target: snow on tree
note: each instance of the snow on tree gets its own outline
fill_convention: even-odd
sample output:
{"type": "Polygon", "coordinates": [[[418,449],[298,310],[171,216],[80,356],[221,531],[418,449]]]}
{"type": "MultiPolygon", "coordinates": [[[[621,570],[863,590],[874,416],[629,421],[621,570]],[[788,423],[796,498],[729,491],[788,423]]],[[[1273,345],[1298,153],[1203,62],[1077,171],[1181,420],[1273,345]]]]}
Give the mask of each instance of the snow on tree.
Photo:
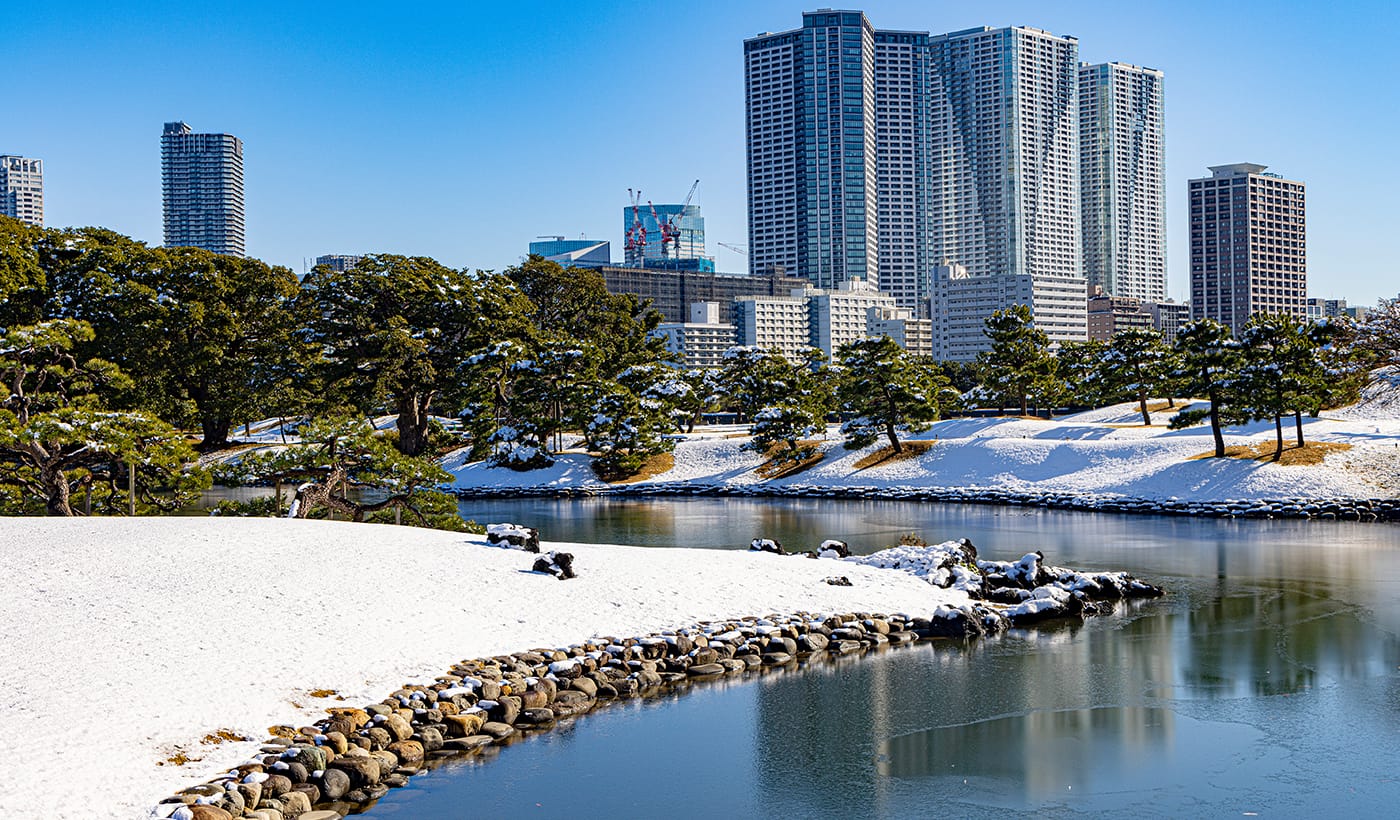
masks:
{"type": "Polygon", "coordinates": [[[413,525],[461,531],[466,526],[456,511],[456,499],[438,488],[451,482],[451,476],[431,459],[405,455],[365,419],[342,416],[310,420],[301,430],[301,443],[265,452],[251,454],[219,468],[221,481],[231,485],[252,481],[276,480],[284,483],[300,481],[289,517],[306,518],[333,512],[343,514],[352,521],[395,521],[394,509],[399,510],[398,521],[413,525]]]}
{"type": "Polygon", "coordinates": [[[448,268],[429,258],[382,254],[367,256],[345,272],[317,266],[303,283],[298,302],[305,342],[322,356],[316,370],[329,394],[326,404],[333,407],[337,398],[367,414],[386,406],[397,415],[397,448],[409,456],[427,451],[430,415],[439,398],[460,407],[467,382],[462,376],[463,363],[498,340],[521,338],[526,332],[524,299],[504,277],[488,273],[473,274],[448,268]]]}
{"type": "Polygon", "coordinates": [[[1033,395],[1048,397],[1058,393],[1062,384],[1057,375],[1056,360],[1050,350],[1048,336],[1034,325],[1030,308],[1023,304],[996,311],[985,321],[984,333],[991,342],[991,349],[978,355],[977,363],[983,386],[1019,404],[1021,416],[1028,414],[1029,398],[1033,395]]]}
{"type": "Polygon", "coordinates": [[[1209,419],[1215,446],[1214,457],[1225,457],[1225,447],[1222,430],[1223,422],[1237,420],[1239,369],[1242,363],[1242,355],[1239,342],[1233,337],[1229,328],[1211,319],[1200,319],[1183,326],[1178,332],[1173,347],[1178,358],[1172,377],[1178,380],[1185,392],[1193,396],[1205,396],[1209,402],[1207,408],[1189,407],[1177,413],[1168,424],[1171,429],[1181,429],[1209,419]]]}
{"type": "Polygon", "coordinates": [[[0,335],[0,377],[10,393],[0,406],[0,486],[12,512],[35,512],[40,504],[48,515],[75,515],[75,494],[83,493],[82,510],[116,514],[128,511],[134,500],[138,511],[177,509],[191,502],[208,484],[208,475],[193,466],[196,456],[180,434],[163,422],[145,414],[104,409],[98,394],[128,380],[114,364],[96,359],[79,361],[73,350],[94,337],[92,326],[78,320],[62,319],[12,329],[0,335]]]}
{"type": "Polygon", "coordinates": [[[784,401],[764,408],[754,414],[750,427],[751,440],[745,447],[758,452],[769,453],[775,445],[782,445],[782,449],[775,457],[788,460],[801,460],[812,448],[802,446],[801,441],[824,430],[822,419],[815,414],[809,405],[793,401],[784,401]]]}
{"type": "Polygon", "coordinates": [[[1154,394],[1171,393],[1171,374],[1175,371],[1174,354],[1157,331],[1135,328],[1117,334],[1108,342],[1092,379],[1102,386],[1107,395],[1127,395],[1137,402],[1144,426],[1152,424],[1147,400],[1154,394]]]}
{"type": "Polygon", "coordinates": [[[941,417],[941,405],[949,400],[950,384],[935,365],[912,356],[886,335],[858,340],[842,347],[837,355],[840,365],[837,394],[843,413],[852,416],[841,427],[847,449],[869,446],[883,434],[896,453],[903,453],[904,447],[897,436],[899,431],[922,432],[941,417]]]}
{"type": "Polygon", "coordinates": [[[637,474],[653,456],[672,451],[675,441],[664,436],[673,426],[664,404],[638,395],[620,384],[607,383],[598,390],[591,403],[591,414],[584,426],[584,433],[590,448],[599,454],[594,466],[601,475],[623,477],[637,474]]]}

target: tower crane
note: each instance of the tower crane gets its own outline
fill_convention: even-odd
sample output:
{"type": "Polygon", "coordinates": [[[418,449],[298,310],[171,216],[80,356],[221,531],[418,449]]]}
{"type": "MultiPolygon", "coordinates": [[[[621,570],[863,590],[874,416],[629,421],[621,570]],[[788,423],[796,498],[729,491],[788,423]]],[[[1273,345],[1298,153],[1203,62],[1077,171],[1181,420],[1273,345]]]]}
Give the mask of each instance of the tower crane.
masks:
{"type": "Polygon", "coordinates": [[[737,253],[744,256],[748,255],[747,249],[745,246],[722,242],[717,242],[717,245],[737,253]]]}
{"type": "Polygon", "coordinates": [[[654,205],[651,200],[647,201],[650,210],[651,218],[661,232],[663,237],[662,248],[662,256],[665,257],[665,245],[666,229],[665,224],[660,219],[654,205]]]}
{"type": "Polygon", "coordinates": [[[640,217],[639,206],[642,191],[638,189],[634,192],[633,188],[627,188],[631,205],[633,219],[631,224],[626,231],[624,247],[625,251],[625,258],[628,263],[636,264],[640,262],[646,243],[646,228],[640,217]]]}
{"type": "Polygon", "coordinates": [[[672,215],[661,225],[662,237],[662,253],[663,259],[667,254],[667,243],[674,243],[677,259],[680,253],[679,247],[680,231],[678,220],[683,216],[693,197],[700,181],[696,179],[690,188],[678,212],[672,215]]]}

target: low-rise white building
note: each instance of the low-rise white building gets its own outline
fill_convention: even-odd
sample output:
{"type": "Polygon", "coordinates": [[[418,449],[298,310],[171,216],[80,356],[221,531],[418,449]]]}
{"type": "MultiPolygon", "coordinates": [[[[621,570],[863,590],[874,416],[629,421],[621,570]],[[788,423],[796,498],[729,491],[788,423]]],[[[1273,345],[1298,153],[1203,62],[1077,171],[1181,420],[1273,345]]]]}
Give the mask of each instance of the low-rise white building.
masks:
{"type": "Polygon", "coordinates": [[[660,323],[654,332],[665,339],[668,351],[677,354],[683,366],[690,369],[718,368],[722,363],[724,351],[733,346],[737,340],[735,325],[719,322],[719,304],[714,302],[700,302],[689,305],[689,323],[660,323]]]}
{"type": "Polygon", "coordinates": [[[819,348],[830,357],[841,346],[868,336],[867,311],[872,308],[896,308],[895,297],[881,292],[864,279],[852,279],[840,283],[837,288],[828,290],[810,289],[806,292],[812,346],[819,348]]]}
{"type": "Polygon", "coordinates": [[[910,312],[901,308],[879,307],[867,308],[867,335],[875,337],[886,335],[911,354],[922,356],[933,356],[932,320],[913,318],[910,312]]]}
{"type": "Polygon", "coordinates": [[[941,360],[972,361],[980,352],[990,349],[990,343],[984,332],[986,319],[995,311],[1018,305],[1030,306],[1036,327],[1045,332],[1052,343],[1087,340],[1086,281],[1083,277],[1021,274],[996,274],[973,276],[961,265],[946,262],[934,268],[930,290],[930,316],[932,321],[934,357],[941,360]]]}
{"type": "Polygon", "coordinates": [[[777,349],[791,359],[797,359],[802,350],[811,346],[806,296],[804,290],[794,290],[790,296],[751,296],[736,298],[732,310],[737,344],[765,349],[777,349]]]}

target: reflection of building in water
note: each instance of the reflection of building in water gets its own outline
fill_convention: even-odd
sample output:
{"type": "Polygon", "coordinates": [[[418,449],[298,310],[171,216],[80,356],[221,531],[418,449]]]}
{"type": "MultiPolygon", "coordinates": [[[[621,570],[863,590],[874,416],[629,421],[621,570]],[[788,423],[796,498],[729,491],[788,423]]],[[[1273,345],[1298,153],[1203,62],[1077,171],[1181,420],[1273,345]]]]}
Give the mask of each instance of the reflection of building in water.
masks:
{"type": "Polygon", "coordinates": [[[1098,749],[1112,748],[1117,756],[1155,758],[1175,742],[1173,717],[1135,706],[1105,711],[1088,708],[1102,704],[1137,704],[1157,683],[1173,680],[1176,650],[1171,612],[1163,611],[1108,628],[1109,622],[1010,635],[965,645],[939,642],[846,662],[832,671],[776,679],[759,691],[756,724],[756,758],[787,761],[780,775],[791,779],[795,770],[815,772],[809,782],[768,783],[784,803],[771,806],[775,813],[856,813],[894,807],[900,797],[891,778],[940,775],[1005,778],[1028,795],[1042,793],[1053,784],[1063,791],[1066,778],[1083,783],[1093,750],[1074,750],[1075,737],[1094,735],[1098,749]],[[834,762],[855,758],[869,759],[868,769],[822,775],[834,762]]]}

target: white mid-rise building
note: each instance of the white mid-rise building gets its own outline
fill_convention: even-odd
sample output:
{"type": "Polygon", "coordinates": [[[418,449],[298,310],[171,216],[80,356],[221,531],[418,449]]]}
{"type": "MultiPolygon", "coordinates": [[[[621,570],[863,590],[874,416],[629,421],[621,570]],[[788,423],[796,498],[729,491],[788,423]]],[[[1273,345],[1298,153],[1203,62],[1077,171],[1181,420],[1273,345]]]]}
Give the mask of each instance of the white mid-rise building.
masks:
{"type": "Polygon", "coordinates": [[[43,162],[39,159],[10,155],[0,155],[0,214],[40,227],[44,225],[43,190],[43,162]]]}
{"type": "Polygon", "coordinates": [[[1070,341],[1085,341],[1087,337],[1087,309],[1084,280],[1080,277],[1021,274],[998,274],[972,275],[963,265],[945,264],[936,267],[931,281],[930,314],[932,320],[934,357],[946,361],[972,361],[981,352],[990,349],[990,342],[984,332],[986,320],[996,311],[1019,305],[1031,307],[1035,326],[1046,333],[1052,345],[1070,341]]]}
{"type": "Polygon", "coordinates": [[[749,296],[734,299],[732,311],[737,344],[768,350],[776,349],[793,361],[798,359],[802,351],[811,346],[807,301],[803,290],[796,290],[789,296],[749,296]]]}
{"type": "Polygon", "coordinates": [[[893,308],[897,306],[894,297],[881,292],[864,280],[847,280],[835,289],[826,290],[812,289],[806,292],[812,346],[820,349],[829,356],[842,346],[867,336],[867,315],[870,308],[893,308]]]}
{"type": "Polygon", "coordinates": [[[724,352],[736,343],[736,330],[734,325],[719,322],[719,304],[714,302],[700,302],[689,305],[689,321],[684,323],[663,323],[657,326],[655,333],[665,339],[668,351],[677,355],[682,365],[689,369],[702,369],[722,366],[724,352]]]}
{"type": "Polygon", "coordinates": [[[1109,296],[1151,302],[1166,299],[1166,200],[1164,100],[1162,71],[1113,62],[1079,67],[1080,172],[1084,274],[1091,286],[1099,286],[1109,296]]]}
{"type": "Polygon", "coordinates": [[[921,356],[932,356],[934,351],[932,321],[928,319],[914,318],[910,312],[901,308],[883,307],[872,307],[867,310],[867,335],[872,337],[887,336],[911,354],[921,356]]]}

